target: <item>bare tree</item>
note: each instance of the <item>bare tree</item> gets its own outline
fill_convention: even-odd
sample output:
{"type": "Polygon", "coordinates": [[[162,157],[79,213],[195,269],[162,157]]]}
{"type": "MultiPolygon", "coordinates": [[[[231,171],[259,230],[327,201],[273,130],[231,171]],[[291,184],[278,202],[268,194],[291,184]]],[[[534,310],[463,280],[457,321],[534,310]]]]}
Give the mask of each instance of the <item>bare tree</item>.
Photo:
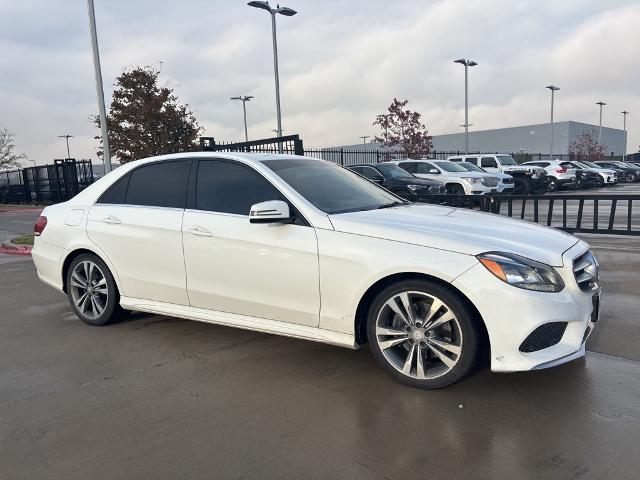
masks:
{"type": "Polygon", "coordinates": [[[577,160],[584,160],[593,161],[602,160],[606,154],[606,147],[602,144],[598,142],[598,133],[596,129],[587,129],[580,134],[569,146],[568,151],[570,155],[577,160]]]}
{"type": "Polygon", "coordinates": [[[373,124],[380,126],[383,131],[382,136],[375,136],[374,141],[382,143],[383,147],[392,149],[396,148],[403,152],[408,158],[416,156],[425,156],[429,154],[433,147],[432,138],[429,134],[425,126],[421,121],[421,114],[404,108],[408,105],[408,100],[399,101],[396,97],[387,110],[388,113],[377,116],[373,124]]]}
{"type": "Polygon", "coordinates": [[[21,165],[21,161],[27,158],[25,154],[16,154],[15,151],[14,134],[10,132],[5,128],[0,128],[0,169],[6,169],[19,167],[21,165]]]}

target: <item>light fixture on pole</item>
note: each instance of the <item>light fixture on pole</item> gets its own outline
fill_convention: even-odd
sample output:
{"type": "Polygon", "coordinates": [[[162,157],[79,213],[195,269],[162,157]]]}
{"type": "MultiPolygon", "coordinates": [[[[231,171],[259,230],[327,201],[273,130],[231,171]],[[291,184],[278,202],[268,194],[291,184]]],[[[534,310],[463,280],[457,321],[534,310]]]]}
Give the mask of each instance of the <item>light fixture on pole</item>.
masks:
{"type": "Polygon", "coordinates": [[[603,107],[607,104],[604,102],[600,101],[595,103],[599,105],[600,109],[599,114],[599,132],[598,141],[601,145],[602,143],[602,121],[603,107]]]}
{"type": "Polygon", "coordinates": [[[469,148],[468,127],[470,126],[468,116],[468,67],[472,67],[477,65],[476,61],[465,59],[459,59],[454,61],[454,63],[458,63],[464,65],[465,71],[465,121],[464,125],[465,129],[465,153],[469,153],[469,148]]]}
{"type": "Polygon", "coordinates": [[[623,127],[624,135],[623,156],[623,163],[626,159],[627,141],[626,116],[630,113],[627,111],[622,111],[623,117],[623,127]]]}
{"type": "Polygon", "coordinates": [[[97,36],[94,5],[93,0],[87,0],[89,17],[90,29],[93,57],[95,79],[97,96],[98,100],[100,124],[103,147],[103,157],[105,173],[112,171],[109,143],[108,134],[106,112],[100,62],[97,36]]]}
{"type": "Polygon", "coordinates": [[[249,142],[248,141],[247,119],[246,108],[246,102],[251,100],[254,96],[235,96],[237,97],[232,97],[229,99],[234,100],[238,100],[242,101],[243,109],[244,126],[245,136],[245,141],[249,142]]]}
{"type": "Polygon", "coordinates": [[[59,135],[58,138],[65,138],[66,142],[67,153],[67,157],[65,158],[69,159],[72,157],[70,157],[69,138],[73,138],[73,136],[68,134],[64,134],[66,135],[59,135]]]}
{"type": "Polygon", "coordinates": [[[550,126],[550,140],[549,161],[553,160],[553,151],[554,129],[554,101],[555,91],[557,91],[561,88],[553,85],[551,85],[544,87],[551,91],[551,103],[550,126]]]}
{"type": "Polygon", "coordinates": [[[366,135],[364,136],[360,136],[357,138],[361,138],[363,140],[363,144],[366,144],[366,139],[370,137],[371,136],[366,135]]]}
{"type": "MultiPolygon", "coordinates": [[[[285,16],[294,16],[297,12],[290,8],[277,5],[275,9],[271,7],[267,1],[250,1],[247,5],[264,10],[270,13],[272,26],[272,36],[275,80],[276,102],[277,124],[278,136],[282,136],[281,110],[280,103],[279,81],[278,64],[277,42],[276,29],[276,14],[281,14],[285,16]]],[[[279,151],[282,147],[279,143],[279,151]]]]}

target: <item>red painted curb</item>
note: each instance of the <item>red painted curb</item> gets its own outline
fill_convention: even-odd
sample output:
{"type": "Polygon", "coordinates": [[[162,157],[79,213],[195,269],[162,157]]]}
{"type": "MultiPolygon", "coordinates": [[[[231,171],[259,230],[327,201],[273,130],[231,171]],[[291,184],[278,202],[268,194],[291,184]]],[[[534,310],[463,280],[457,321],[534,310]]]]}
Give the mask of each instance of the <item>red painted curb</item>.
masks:
{"type": "Polygon", "coordinates": [[[26,256],[31,254],[32,247],[28,246],[9,246],[5,244],[0,246],[0,253],[8,254],[13,255],[24,255],[26,256]]]}

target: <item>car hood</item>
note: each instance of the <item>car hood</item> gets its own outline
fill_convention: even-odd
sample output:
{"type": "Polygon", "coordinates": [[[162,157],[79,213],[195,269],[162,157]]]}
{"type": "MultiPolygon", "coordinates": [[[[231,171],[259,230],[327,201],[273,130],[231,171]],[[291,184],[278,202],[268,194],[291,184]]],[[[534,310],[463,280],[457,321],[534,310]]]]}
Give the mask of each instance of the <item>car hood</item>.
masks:
{"type": "Polygon", "coordinates": [[[413,204],[392,208],[331,215],[330,219],[336,231],[419,245],[471,255],[494,251],[514,253],[553,266],[562,266],[562,254],[578,242],[576,238],[563,232],[531,223],[494,214],[441,206],[421,204],[413,204]]]}

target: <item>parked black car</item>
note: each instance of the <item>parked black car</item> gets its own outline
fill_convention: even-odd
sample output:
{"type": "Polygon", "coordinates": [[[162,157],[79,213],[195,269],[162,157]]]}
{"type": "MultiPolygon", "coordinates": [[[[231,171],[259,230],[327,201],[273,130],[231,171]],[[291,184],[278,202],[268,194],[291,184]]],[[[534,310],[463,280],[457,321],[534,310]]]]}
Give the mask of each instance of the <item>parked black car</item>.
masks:
{"type": "Polygon", "coordinates": [[[630,183],[640,180],[640,167],[635,167],[631,165],[621,162],[617,161],[599,161],[597,162],[593,162],[597,165],[602,167],[611,169],[620,172],[620,178],[624,181],[630,183]]]}
{"type": "Polygon", "coordinates": [[[403,196],[437,194],[447,194],[445,185],[439,181],[417,177],[401,168],[396,165],[382,163],[380,164],[360,164],[347,167],[351,170],[380,185],[398,195],[403,196]]]}
{"type": "Polygon", "coordinates": [[[566,168],[571,168],[576,170],[576,175],[577,187],[578,189],[594,187],[600,187],[604,186],[605,182],[601,175],[593,171],[588,170],[576,163],[572,162],[564,162],[560,164],[566,168]]]}

